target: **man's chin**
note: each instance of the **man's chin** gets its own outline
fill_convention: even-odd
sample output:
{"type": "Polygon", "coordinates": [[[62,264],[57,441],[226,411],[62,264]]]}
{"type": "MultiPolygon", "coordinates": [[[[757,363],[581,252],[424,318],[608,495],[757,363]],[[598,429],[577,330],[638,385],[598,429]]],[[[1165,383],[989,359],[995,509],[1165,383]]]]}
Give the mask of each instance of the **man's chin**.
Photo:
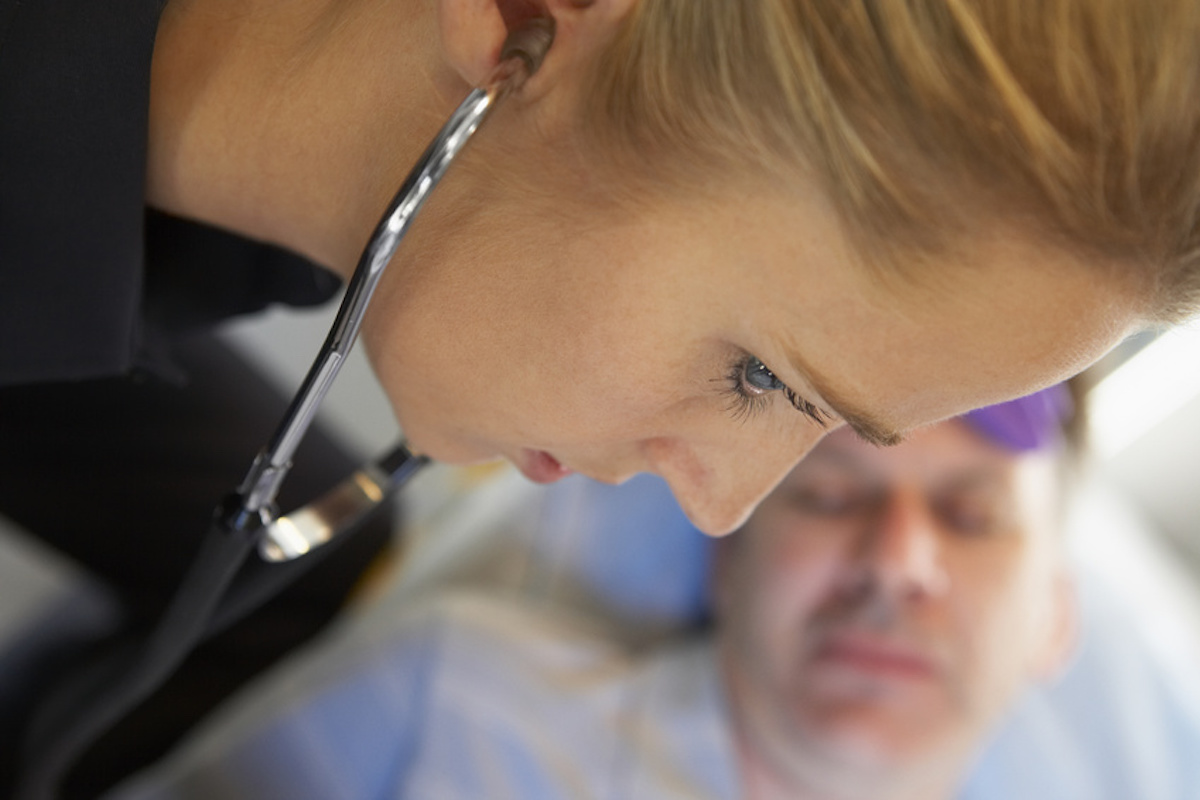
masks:
{"type": "Polygon", "coordinates": [[[933,722],[929,714],[915,715],[911,710],[900,711],[871,704],[860,703],[843,705],[825,710],[807,726],[811,740],[819,746],[831,760],[868,773],[884,773],[900,771],[926,761],[941,750],[945,739],[942,726],[933,722]]]}

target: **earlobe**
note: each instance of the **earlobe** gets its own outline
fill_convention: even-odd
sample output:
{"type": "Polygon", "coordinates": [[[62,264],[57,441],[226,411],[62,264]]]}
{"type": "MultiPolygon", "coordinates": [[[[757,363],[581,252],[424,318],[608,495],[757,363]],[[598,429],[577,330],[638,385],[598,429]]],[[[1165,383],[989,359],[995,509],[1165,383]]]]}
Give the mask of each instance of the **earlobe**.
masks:
{"type": "Polygon", "coordinates": [[[478,86],[497,62],[501,46],[507,34],[506,22],[496,0],[438,0],[438,24],[445,56],[449,63],[468,85],[478,86]]]}
{"type": "Polygon", "coordinates": [[[556,31],[548,62],[552,62],[551,69],[560,69],[582,57],[590,56],[600,44],[607,41],[637,0],[438,0],[438,23],[445,55],[453,69],[470,85],[480,85],[498,61],[502,45],[510,31],[535,18],[548,16],[554,19],[556,31]]]}

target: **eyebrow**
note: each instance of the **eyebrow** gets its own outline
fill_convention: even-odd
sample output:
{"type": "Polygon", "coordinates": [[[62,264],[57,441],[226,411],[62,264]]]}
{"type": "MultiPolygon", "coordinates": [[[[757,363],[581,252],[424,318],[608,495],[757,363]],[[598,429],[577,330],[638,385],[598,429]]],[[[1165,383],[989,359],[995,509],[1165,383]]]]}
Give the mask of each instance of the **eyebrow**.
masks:
{"type": "Polygon", "coordinates": [[[859,438],[872,445],[880,447],[890,447],[895,446],[903,442],[904,438],[903,434],[880,424],[858,412],[835,405],[833,401],[827,401],[836,414],[844,421],[859,438]]]}
{"type": "Polygon", "coordinates": [[[869,444],[880,447],[891,447],[899,444],[905,439],[903,434],[850,404],[843,399],[822,380],[803,359],[794,354],[789,357],[790,364],[806,378],[827,406],[861,439],[869,444]]]}

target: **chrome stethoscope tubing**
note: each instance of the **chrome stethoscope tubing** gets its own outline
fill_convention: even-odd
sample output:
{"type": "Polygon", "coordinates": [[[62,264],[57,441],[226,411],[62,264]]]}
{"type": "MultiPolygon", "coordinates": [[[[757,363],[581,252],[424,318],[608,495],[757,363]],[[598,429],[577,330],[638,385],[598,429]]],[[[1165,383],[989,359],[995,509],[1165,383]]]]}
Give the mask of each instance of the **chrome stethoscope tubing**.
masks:
{"type": "Polygon", "coordinates": [[[274,503],[293,456],[355,340],[369,302],[383,272],[417,212],[450,165],[494,106],[536,71],[554,35],[550,20],[535,20],[511,33],[502,50],[500,63],[482,87],[472,91],[439,132],[396,195],[364,251],[325,343],[268,445],[258,454],[241,486],[219,506],[198,553],[178,589],[155,626],[139,639],[68,676],[39,707],[26,734],[21,774],[15,796],[19,800],[52,800],[64,775],[87,746],[163,682],[197,642],[247,613],[298,575],[308,562],[276,566],[243,585],[234,585],[242,563],[255,546],[267,561],[286,561],[304,553],[352,527],[425,464],[425,458],[412,455],[403,443],[375,463],[362,468],[321,498],[286,516],[276,517],[274,503]]]}
{"type": "Polygon", "coordinates": [[[474,89],[450,117],[409,174],[377,226],[360,259],[327,338],[269,444],[259,453],[237,492],[242,506],[227,513],[253,517],[266,529],[258,550],[268,562],[292,559],[329,540],[342,527],[351,525],[406,481],[426,462],[424,458],[411,454],[403,442],[378,461],[363,467],[317,501],[284,517],[276,518],[274,504],[280,485],[290,469],[292,457],[356,339],[371,298],[387,266],[417,213],[457,156],[496,104],[517,88],[539,67],[554,33],[549,20],[538,19],[515,31],[506,41],[498,64],[482,87],[474,89]]]}

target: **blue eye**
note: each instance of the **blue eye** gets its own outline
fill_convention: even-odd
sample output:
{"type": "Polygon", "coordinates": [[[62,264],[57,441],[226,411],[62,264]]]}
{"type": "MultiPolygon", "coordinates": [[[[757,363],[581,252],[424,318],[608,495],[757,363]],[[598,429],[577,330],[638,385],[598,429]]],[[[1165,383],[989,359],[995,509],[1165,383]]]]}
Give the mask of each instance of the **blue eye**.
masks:
{"type": "Polygon", "coordinates": [[[761,360],[752,356],[746,361],[742,371],[743,375],[742,379],[748,388],[763,393],[782,390],[787,388],[766,366],[761,360]]]}
{"type": "Polygon", "coordinates": [[[745,420],[765,411],[769,401],[769,394],[780,391],[791,405],[822,427],[826,426],[825,415],[811,403],[805,400],[776,377],[774,373],[757,357],[745,353],[732,367],[727,378],[728,384],[727,393],[731,399],[728,409],[737,418],[745,420]]]}

